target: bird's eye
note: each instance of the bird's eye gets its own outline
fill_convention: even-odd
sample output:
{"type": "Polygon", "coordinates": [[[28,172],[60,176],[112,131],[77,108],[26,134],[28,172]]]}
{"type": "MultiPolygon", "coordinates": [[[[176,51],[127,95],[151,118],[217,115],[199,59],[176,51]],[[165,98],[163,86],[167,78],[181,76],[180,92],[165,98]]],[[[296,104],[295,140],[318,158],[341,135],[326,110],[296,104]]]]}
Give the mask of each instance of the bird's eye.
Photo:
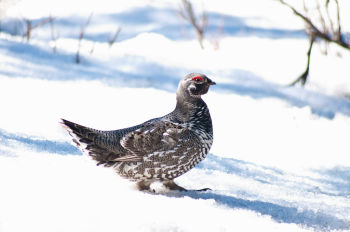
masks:
{"type": "Polygon", "coordinates": [[[192,80],[198,82],[203,80],[203,78],[199,76],[196,76],[192,78],[192,80]]]}

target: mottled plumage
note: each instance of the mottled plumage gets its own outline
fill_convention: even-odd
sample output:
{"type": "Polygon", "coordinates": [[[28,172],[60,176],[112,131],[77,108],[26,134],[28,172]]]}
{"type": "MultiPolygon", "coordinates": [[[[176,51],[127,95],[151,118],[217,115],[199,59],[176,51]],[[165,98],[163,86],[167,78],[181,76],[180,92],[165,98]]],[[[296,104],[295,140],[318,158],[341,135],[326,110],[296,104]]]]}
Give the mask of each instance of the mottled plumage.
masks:
{"type": "Polygon", "coordinates": [[[203,74],[193,73],[186,76],[180,81],[177,92],[177,103],[174,111],[162,117],[156,118],[135,126],[119,130],[105,131],[97,130],[82,126],[72,122],[62,119],[62,124],[68,131],[73,138],[73,142],[80,148],[100,164],[114,168],[119,175],[131,180],[137,181],[137,185],[140,190],[148,190],[151,183],[155,181],[161,181],[167,188],[178,190],[186,190],[175,184],[173,179],[183,174],[191,169],[205,158],[213,142],[213,134],[211,118],[206,104],[200,96],[206,93],[211,85],[216,84],[203,74]]]}

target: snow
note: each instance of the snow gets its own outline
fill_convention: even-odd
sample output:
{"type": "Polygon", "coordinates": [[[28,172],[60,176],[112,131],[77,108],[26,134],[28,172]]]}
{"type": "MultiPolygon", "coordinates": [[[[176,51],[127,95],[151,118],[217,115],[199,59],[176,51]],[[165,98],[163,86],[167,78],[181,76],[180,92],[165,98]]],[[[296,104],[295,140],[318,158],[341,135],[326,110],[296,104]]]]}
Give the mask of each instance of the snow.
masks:
{"type": "Polygon", "coordinates": [[[88,2],[23,0],[6,10],[6,17],[1,18],[0,53],[0,232],[39,231],[277,231],[350,231],[350,161],[349,157],[350,101],[342,96],[350,94],[350,83],[348,79],[350,54],[330,45],[329,56],[324,56],[318,47],[314,47],[308,85],[304,88],[286,86],[302,72],[306,61],[307,38],[302,31],[303,25],[290,11],[276,2],[251,0],[234,3],[220,0],[210,1],[193,1],[195,8],[208,10],[209,26],[208,39],[204,41],[205,50],[201,49],[191,28],[177,15],[178,5],[173,1],[111,1],[88,2]],[[119,177],[112,170],[98,166],[71,144],[69,134],[58,124],[59,118],[65,118],[93,128],[108,130],[131,126],[170,112],[175,106],[175,93],[179,79],[189,72],[203,72],[217,83],[204,98],[210,109],[214,126],[214,144],[207,158],[195,168],[175,181],[188,189],[212,188],[207,192],[167,192],[161,189],[159,195],[135,191],[133,183],[119,177]],[[38,22],[50,15],[56,17],[54,24],[58,37],[56,42],[51,41],[50,26],[46,25],[34,30],[30,42],[13,33],[15,27],[22,33],[20,18],[29,18],[38,22]],[[74,64],[80,28],[86,21],[92,11],[93,15],[81,48],[81,64],[74,64]],[[122,28],[120,36],[111,48],[106,42],[118,27],[122,28]],[[218,39],[220,49],[215,49],[212,39],[218,39]],[[223,26],[222,35],[216,34],[219,25],[223,26]],[[58,49],[54,54],[53,45],[58,49]]]}

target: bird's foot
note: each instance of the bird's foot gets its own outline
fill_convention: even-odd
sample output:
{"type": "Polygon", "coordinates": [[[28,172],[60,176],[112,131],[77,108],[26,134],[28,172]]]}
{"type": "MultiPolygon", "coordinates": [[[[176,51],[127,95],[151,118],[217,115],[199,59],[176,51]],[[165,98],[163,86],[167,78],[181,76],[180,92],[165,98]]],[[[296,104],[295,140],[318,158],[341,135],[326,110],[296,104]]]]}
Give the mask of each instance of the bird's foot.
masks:
{"type": "Polygon", "coordinates": [[[151,181],[147,181],[143,180],[138,182],[137,181],[136,186],[137,190],[142,191],[151,191],[150,185],[153,183],[151,181]]]}

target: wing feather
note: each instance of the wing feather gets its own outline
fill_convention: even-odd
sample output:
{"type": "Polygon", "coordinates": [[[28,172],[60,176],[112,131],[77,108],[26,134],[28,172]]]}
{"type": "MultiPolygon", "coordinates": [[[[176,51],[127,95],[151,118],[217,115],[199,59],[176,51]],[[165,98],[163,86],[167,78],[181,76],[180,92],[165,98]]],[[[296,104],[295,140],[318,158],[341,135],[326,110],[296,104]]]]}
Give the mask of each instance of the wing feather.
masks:
{"type": "Polygon", "coordinates": [[[129,151],[137,157],[141,157],[155,152],[159,152],[173,150],[177,145],[188,137],[189,133],[188,129],[167,121],[159,121],[147,123],[142,127],[125,135],[121,140],[121,144],[125,149],[129,151]]]}
{"type": "Polygon", "coordinates": [[[111,131],[102,131],[82,126],[78,124],[62,119],[62,125],[68,130],[77,146],[87,153],[100,164],[104,164],[106,166],[111,166],[118,162],[132,162],[142,160],[143,156],[156,152],[174,151],[178,148],[180,143],[185,144],[191,136],[189,129],[168,121],[159,121],[151,120],[143,124],[134,127],[121,130],[111,131]]]}

